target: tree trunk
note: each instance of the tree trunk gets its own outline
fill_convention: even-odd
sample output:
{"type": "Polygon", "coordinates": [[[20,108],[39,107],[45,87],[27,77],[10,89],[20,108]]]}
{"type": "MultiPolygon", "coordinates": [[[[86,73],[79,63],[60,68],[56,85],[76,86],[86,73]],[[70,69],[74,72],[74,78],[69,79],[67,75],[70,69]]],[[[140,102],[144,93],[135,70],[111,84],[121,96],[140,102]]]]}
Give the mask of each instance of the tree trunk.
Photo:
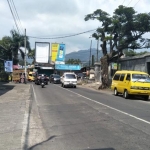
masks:
{"type": "Polygon", "coordinates": [[[100,85],[98,89],[103,89],[108,87],[109,86],[108,83],[108,72],[109,60],[108,55],[106,55],[102,57],[100,61],[101,61],[102,72],[101,73],[101,78],[102,84],[100,85]]]}

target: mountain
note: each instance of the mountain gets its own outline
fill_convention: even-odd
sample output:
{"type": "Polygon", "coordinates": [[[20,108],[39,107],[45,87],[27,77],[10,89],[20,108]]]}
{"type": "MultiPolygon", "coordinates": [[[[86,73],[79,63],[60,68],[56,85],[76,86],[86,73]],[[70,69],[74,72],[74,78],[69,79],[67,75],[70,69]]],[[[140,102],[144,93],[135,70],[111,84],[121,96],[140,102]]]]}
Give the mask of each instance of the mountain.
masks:
{"type": "MultiPolygon", "coordinates": [[[[66,62],[68,59],[77,59],[81,60],[82,63],[88,63],[89,61],[90,54],[90,50],[89,49],[87,50],[80,50],[76,52],[72,52],[68,54],[66,54],[65,58],[66,62]]],[[[91,58],[93,54],[95,56],[95,60],[96,62],[97,54],[97,49],[93,48],[92,50],[91,48],[91,58]]],[[[103,56],[102,51],[99,50],[98,53],[98,59],[99,61],[101,56],[102,57],[103,56]]]]}

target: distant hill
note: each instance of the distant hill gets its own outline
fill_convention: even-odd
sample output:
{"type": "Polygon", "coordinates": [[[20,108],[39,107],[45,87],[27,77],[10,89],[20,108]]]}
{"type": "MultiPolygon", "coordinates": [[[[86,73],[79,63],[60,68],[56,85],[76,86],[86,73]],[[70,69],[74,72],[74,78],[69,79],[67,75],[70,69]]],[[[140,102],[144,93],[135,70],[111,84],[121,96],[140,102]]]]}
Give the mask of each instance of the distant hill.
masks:
{"type": "MultiPolygon", "coordinates": [[[[88,63],[89,61],[90,54],[90,50],[80,50],[76,52],[72,52],[68,54],[66,54],[65,58],[66,62],[68,59],[80,59],[82,63],[88,63]]],[[[95,60],[96,62],[97,54],[97,49],[93,48],[91,51],[91,58],[93,54],[95,56],[95,60]]],[[[102,55],[102,51],[99,51],[98,54],[98,60],[100,60],[100,57],[104,56],[102,55]]]]}

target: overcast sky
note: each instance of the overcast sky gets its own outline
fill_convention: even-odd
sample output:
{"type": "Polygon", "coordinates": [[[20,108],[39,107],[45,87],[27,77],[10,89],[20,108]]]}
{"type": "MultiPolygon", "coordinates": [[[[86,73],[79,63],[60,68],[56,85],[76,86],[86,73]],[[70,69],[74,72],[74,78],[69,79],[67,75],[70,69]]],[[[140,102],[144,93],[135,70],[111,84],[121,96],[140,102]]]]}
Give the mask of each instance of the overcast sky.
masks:
{"type": "MultiPolygon", "coordinates": [[[[120,5],[128,6],[133,7],[139,13],[146,13],[150,12],[149,8],[150,4],[150,0],[13,0],[17,10],[19,17],[21,21],[23,31],[26,27],[27,32],[27,36],[44,37],[61,36],[78,33],[94,29],[101,25],[98,21],[84,21],[85,14],[86,15],[93,12],[98,9],[102,9],[112,15],[114,10],[120,5]]],[[[72,37],[60,39],[53,39],[46,40],[34,39],[30,38],[31,47],[34,48],[35,42],[47,42],[54,43],[52,42],[62,43],[62,42],[66,44],[66,54],[75,51],[89,49],[90,45],[90,40],[92,39],[92,47],[96,49],[96,42],[94,38],[89,38],[93,31],[88,33],[72,37]]],[[[0,14],[1,18],[0,25],[0,40],[4,36],[10,36],[10,30],[16,28],[9,6],[7,0],[1,0],[0,5],[0,14]]],[[[12,4],[12,0],[9,0],[11,4],[12,4]]]]}

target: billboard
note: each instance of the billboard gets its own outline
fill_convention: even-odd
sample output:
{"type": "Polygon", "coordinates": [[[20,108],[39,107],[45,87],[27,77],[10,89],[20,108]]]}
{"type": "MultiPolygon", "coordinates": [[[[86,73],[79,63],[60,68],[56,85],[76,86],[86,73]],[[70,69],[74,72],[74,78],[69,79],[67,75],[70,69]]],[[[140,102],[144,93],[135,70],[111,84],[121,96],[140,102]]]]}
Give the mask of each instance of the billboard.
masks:
{"type": "Polygon", "coordinates": [[[48,63],[49,61],[50,46],[50,43],[44,42],[36,42],[35,45],[35,61],[38,63],[48,63]]]}
{"type": "Polygon", "coordinates": [[[60,61],[64,61],[65,59],[65,44],[59,44],[59,47],[57,55],[57,59],[55,60],[60,61]]]}
{"type": "Polygon", "coordinates": [[[51,61],[54,62],[56,61],[58,51],[59,47],[59,44],[57,43],[52,43],[51,46],[51,61]]]}
{"type": "Polygon", "coordinates": [[[11,61],[4,61],[4,64],[5,72],[13,72],[13,62],[11,61]]]}
{"type": "Polygon", "coordinates": [[[51,60],[52,62],[59,61],[64,61],[65,59],[65,44],[52,43],[51,48],[51,60]]]}
{"type": "Polygon", "coordinates": [[[81,70],[81,66],[80,65],[76,65],[62,64],[56,64],[55,67],[55,69],[60,70],[81,70]]]}

